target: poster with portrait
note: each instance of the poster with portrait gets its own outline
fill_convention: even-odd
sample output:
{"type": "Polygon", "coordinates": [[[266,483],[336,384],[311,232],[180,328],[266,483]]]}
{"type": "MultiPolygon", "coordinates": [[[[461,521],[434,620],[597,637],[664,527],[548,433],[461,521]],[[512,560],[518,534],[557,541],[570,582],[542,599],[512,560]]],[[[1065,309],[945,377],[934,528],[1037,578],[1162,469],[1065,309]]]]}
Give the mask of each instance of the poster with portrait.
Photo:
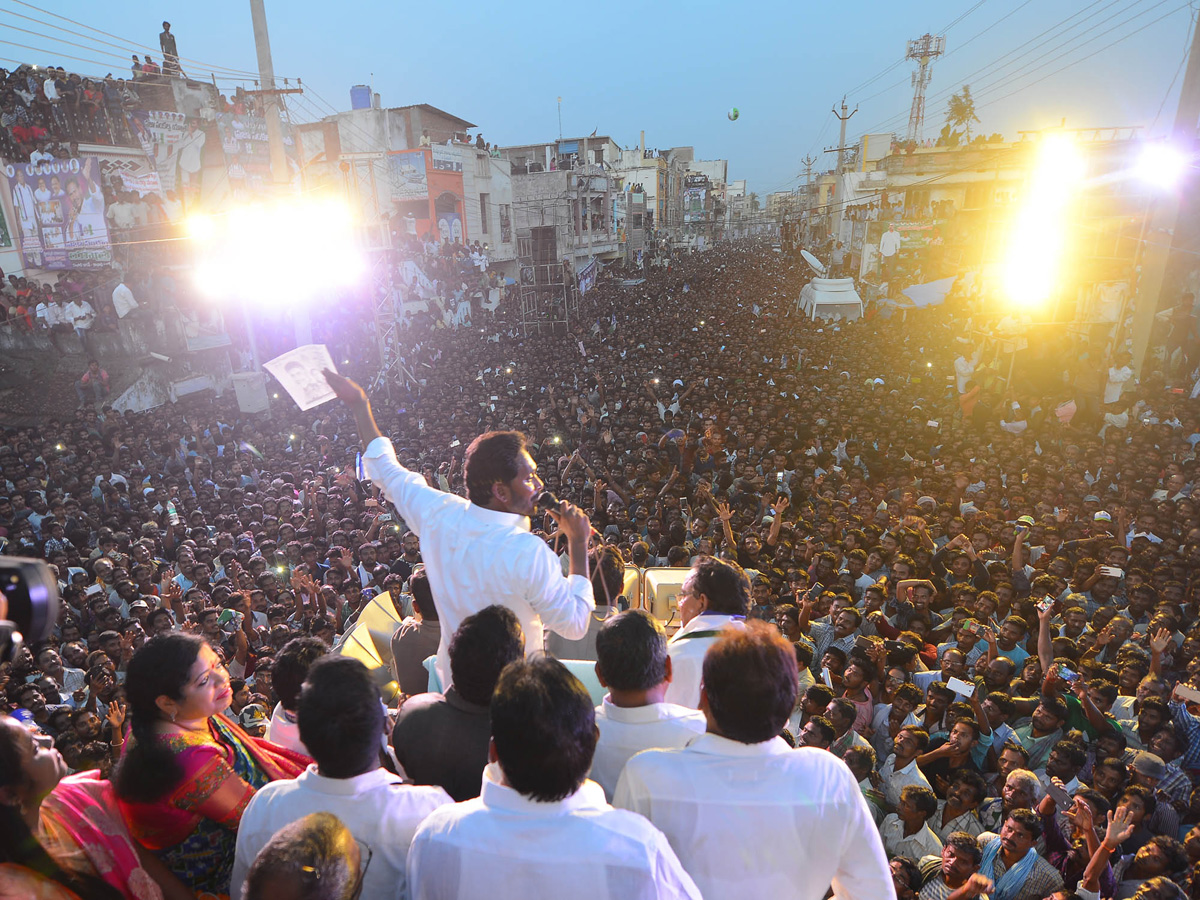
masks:
{"type": "Polygon", "coordinates": [[[41,269],[105,268],[113,261],[107,228],[99,165],[95,158],[43,161],[39,164],[8,162],[3,164],[3,171],[16,221],[17,239],[24,265],[41,269]]]}
{"type": "Polygon", "coordinates": [[[450,212],[437,212],[437,225],[440,236],[442,242],[464,243],[464,230],[462,220],[457,211],[450,212]]]}
{"type": "Polygon", "coordinates": [[[295,401],[303,412],[336,397],[325,378],[322,372],[326,369],[336,372],[336,368],[326,346],[322,344],[309,344],[298,347],[264,363],[263,367],[272,375],[295,401]]]}
{"type": "Polygon", "coordinates": [[[9,230],[2,206],[0,206],[0,249],[6,249],[13,247],[11,234],[9,230]]]}
{"type": "MultiPolygon", "coordinates": [[[[176,186],[179,146],[185,134],[189,133],[187,117],[181,113],[152,110],[130,110],[125,113],[131,132],[135,135],[158,174],[158,181],[161,191],[174,191],[176,186]]],[[[198,139],[194,138],[188,142],[188,148],[198,139]]]]}

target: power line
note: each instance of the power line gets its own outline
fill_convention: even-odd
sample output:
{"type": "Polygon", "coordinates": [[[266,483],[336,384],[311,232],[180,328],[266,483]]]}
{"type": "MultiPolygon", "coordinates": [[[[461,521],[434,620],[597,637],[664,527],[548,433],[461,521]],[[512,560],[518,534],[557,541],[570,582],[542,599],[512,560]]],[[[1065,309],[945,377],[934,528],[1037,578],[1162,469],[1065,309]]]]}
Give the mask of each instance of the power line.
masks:
{"type": "MultiPolygon", "coordinates": [[[[1030,54],[1054,40],[1062,37],[1083,22],[1071,22],[1080,17],[1085,10],[1081,10],[1066,17],[983,66],[960,78],[955,79],[957,83],[969,83],[981,77],[997,74],[1015,65],[1030,54]]],[[[1113,16],[1094,23],[1090,28],[1066,39],[1065,44],[1075,41],[1109,20],[1113,16]]],[[[947,98],[956,89],[948,88],[937,92],[929,101],[936,103],[947,98]]],[[[1122,3],[1127,0],[1110,0],[1099,10],[1090,11],[1093,17],[1122,3]]],[[[1063,45],[1059,44],[1036,58],[1040,59],[1059,50],[1063,45]]],[[[901,118],[895,115],[883,121],[881,127],[901,118]]],[[[1113,14],[1119,15],[1130,10],[1130,6],[1113,14]]]]}
{"type": "Polygon", "coordinates": [[[1183,9],[1188,7],[1191,3],[1185,3],[1132,31],[1124,34],[1119,38],[1083,57],[1073,61],[1057,69],[1034,81],[1013,90],[1001,96],[990,99],[986,103],[994,103],[1027,89],[1069,68],[1087,60],[1124,41],[1155,24],[1168,18],[1183,9]]]}
{"type": "MultiPolygon", "coordinates": [[[[1082,31],[1049,48],[1029,62],[1034,63],[1044,59],[1049,61],[1031,71],[1027,66],[1022,71],[1000,75],[1002,71],[1015,65],[1038,49],[1061,37],[1081,23],[1076,23],[1063,28],[1070,20],[1077,17],[1079,12],[1064,19],[990,63],[955,82],[969,83],[980,77],[999,75],[997,79],[976,89],[976,97],[1014,82],[1068,54],[1085,47],[1115,29],[1123,27],[1170,1],[1159,0],[1150,7],[1142,10],[1091,37],[1083,38],[1111,20],[1131,11],[1132,5],[1117,11],[1103,19],[1094,22],[1082,31]],[[1031,43],[1048,34],[1052,35],[1037,43],[1031,43]],[[1025,51],[1013,57],[1023,47],[1028,47],[1025,51]],[[1075,43],[1073,47],[1066,46],[1075,43]]],[[[956,90],[952,87],[944,89],[933,96],[929,101],[936,103],[946,99],[956,90]]],[[[902,119],[900,115],[892,115],[878,124],[873,130],[878,130],[902,119]]],[[[1103,9],[1109,9],[1123,0],[1113,0],[1103,9]]]]}
{"type": "MultiPolygon", "coordinates": [[[[121,42],[125,45],[155,52],[162,53],[161,48],[146,45],[103,30],[71,18],[41,8],[24,0],[8,0],[8,2],[15,3],[38,12],[121,42]]],[[[190,57],[178,56],[179,61],[193,64],[201,70],[214,74],[221,72],[250,76],[251,80],[257,77],[256,73],[248,70],[244,70],[211,64],[190,57]]],[[[34,19],[34,21],[66,31],[66,29],[44,21],[34,19]]]]}

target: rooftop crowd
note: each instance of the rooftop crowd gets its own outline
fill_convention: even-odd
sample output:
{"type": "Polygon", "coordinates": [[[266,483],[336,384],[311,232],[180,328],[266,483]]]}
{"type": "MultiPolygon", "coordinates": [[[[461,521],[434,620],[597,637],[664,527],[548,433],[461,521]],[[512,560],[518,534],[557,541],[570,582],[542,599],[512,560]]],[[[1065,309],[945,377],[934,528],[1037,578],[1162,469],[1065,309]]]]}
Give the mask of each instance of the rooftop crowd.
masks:
{"type": "MultiPolygon", "coordinates": [[[[1007,311],[982,287],[952,292],[943,306],[835,325],[793,314],[804,271],[762,245],[721,245],[628,280],[602,275],[572,333],[519,336],[502,309],[469,328],[418,315],[400,331],[413,381],[373,407],[380,431],[427,489],[477,498],[465,452],[480,433],[507,428],[524,433],[537,480],[590,517],[589,605],[568,624],[509,607],[498,593],[517,561],[495,559],[496,592],[463,618],[438,593],[480,545],[432,549],[412,503],[357,469],[384,458],[348,405],[329,402],[303,414],[284,401],[269,416],[240,414],[231,393],[130,415],[85,402],[73,418],[2,433],[0,517],[8,554],[46,558],[58,576],[64,606],[53,635],[0,668],[9,715],[0,720],[0,887],[55,897],[301,896],[306,897],[764,896],[945,898],[1170,900],[1199,896],[1200,634],[1195,633],[1200,517],[1191,496],[1200,430],[1196,403],[1152,373],[1135,382],[1126,358],[1072,337],[1042,334],[1012,361],[996,339],[1007,311]],[[401,616],[382,675],[331,651],[375,596],[401,616]],[[626,570],[691,566],[677,599],[658,619],[620,597],[626,570]],[[552,658],[592,664],[607,696],[596,709],[573,671],[552,658]],[[426,658],[441,654],[445,691],[431,692],[426,658]]],[[[531,522],[574,574],[576,532],[539,514],[531,522]]],[[[1186,376],[1193,324],[1177,315],[1165,340],[1177,375],[1186,376]]],[[[471,273],[466,252],[441,263],[446,279],[471,273]]]]}

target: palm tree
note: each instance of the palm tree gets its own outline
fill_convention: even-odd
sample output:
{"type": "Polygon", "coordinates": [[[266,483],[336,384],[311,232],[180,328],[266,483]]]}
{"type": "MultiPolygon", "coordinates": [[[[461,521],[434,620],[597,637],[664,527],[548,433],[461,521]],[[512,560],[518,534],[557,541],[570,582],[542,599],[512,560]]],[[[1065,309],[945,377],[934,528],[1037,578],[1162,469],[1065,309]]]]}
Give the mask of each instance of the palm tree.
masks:
{"type": "Polygon", "coordinates": [[[964,85],[961,92],[953,94],[948,100],[946,120],[950,125],[963,130],[967,144],[971,141],[971,123],[980,121],[976,115],[974,101],[971,95],[969,85],[964,85]]]}

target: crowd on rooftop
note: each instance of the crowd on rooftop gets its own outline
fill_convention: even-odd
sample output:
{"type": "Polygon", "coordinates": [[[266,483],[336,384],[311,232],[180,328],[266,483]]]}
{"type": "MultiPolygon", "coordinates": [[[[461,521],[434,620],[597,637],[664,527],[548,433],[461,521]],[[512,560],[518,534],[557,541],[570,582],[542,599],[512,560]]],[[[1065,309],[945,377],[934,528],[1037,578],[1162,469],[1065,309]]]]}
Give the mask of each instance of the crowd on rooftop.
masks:
{"type": "MultiPolygon", "coordinates": [[[[609,694],[595,711],[575,676],[521,650],[534,640],[501,604],[462,621],[449,644],[455,687],[430,694],[424,660],[439,647],[438,597],[422,572],[422,540],[356,467],[356,421],[336,402],[301,413],[284,400],[268,415],[240,413],[232,393],[129,414],[86,398],[74,417],[0,431],[0,524],[7,554],[45,558],[58,578],[63,607],[53,635],[0,667],[0,749],[0,883],[53,884],[80,897],[270,894],[300,858],[340,896],[538,896],[550,884],[577,896],[730,896],[881,897],[880,866],[899,898],[1174,898],[1200,896],[1200,632],[1196,632],[1200,514],[1194,499],[1200,419],[1191,391],[1195,320],[1189,308],[1170,319],[1166,362],[1136,378],[1122,353],[1068,334],[1041,334],[1013,359],[1003,342],[1005,312],[981,283],[953,291],[942,306],[839,322],[808,321],[793,308],[807,270],[759,243],[723,244],[624,279],[607,272],[584,298],[572,331],[521,335],[510,301],[465,328],[432,314],[407,319],[400,331],[408,373],[374,411],[400,462],[442,493],[465,494],[464,451],[483,431],[520,430],[546,487],[590,516],[595,610],[583,639],[546,638],[550,655],[595,664],[609,694]],[[332,650],[378,597],[402,620],[385,663],[400,689],[385,720],[377,677],[332,650]],[[486,829],[467,814],[496,801],[495,765],[508,776],[507,811],[596,809],[609,838],[553,836],[500,817],[486,829]],[[623,571],[692,566],[688,589],[659,618],[625,608],[623,571]],[[555,861],[512,872],[503,860],[542,839],[555,861]],[[606,853],[658,874],[621,892],[606,853]],[[156,743],[145,719],[193,724],[156,743]],[[726,767],[678,778],[702,750],[726,767]],[[808,846],[788,844],[807,820],[824,829],[808,846]],[[349,779],[362,790],[357,813],[336,783],[349,779]],[[457,851],[438,839],[443,829],[466,835],[457,851]],[[824,795],[805,786],[815,771],[828,787],[824,795]]],[[[450,254],[407,237],[427,276],[471,296],[496,286],[466,248],[450,254]]],[[[535,515],[531,526],[567,558],[553,521],[535,515]]],[[[366,356],[345,340],[349,373],[370,380],[366,356]]]]}

